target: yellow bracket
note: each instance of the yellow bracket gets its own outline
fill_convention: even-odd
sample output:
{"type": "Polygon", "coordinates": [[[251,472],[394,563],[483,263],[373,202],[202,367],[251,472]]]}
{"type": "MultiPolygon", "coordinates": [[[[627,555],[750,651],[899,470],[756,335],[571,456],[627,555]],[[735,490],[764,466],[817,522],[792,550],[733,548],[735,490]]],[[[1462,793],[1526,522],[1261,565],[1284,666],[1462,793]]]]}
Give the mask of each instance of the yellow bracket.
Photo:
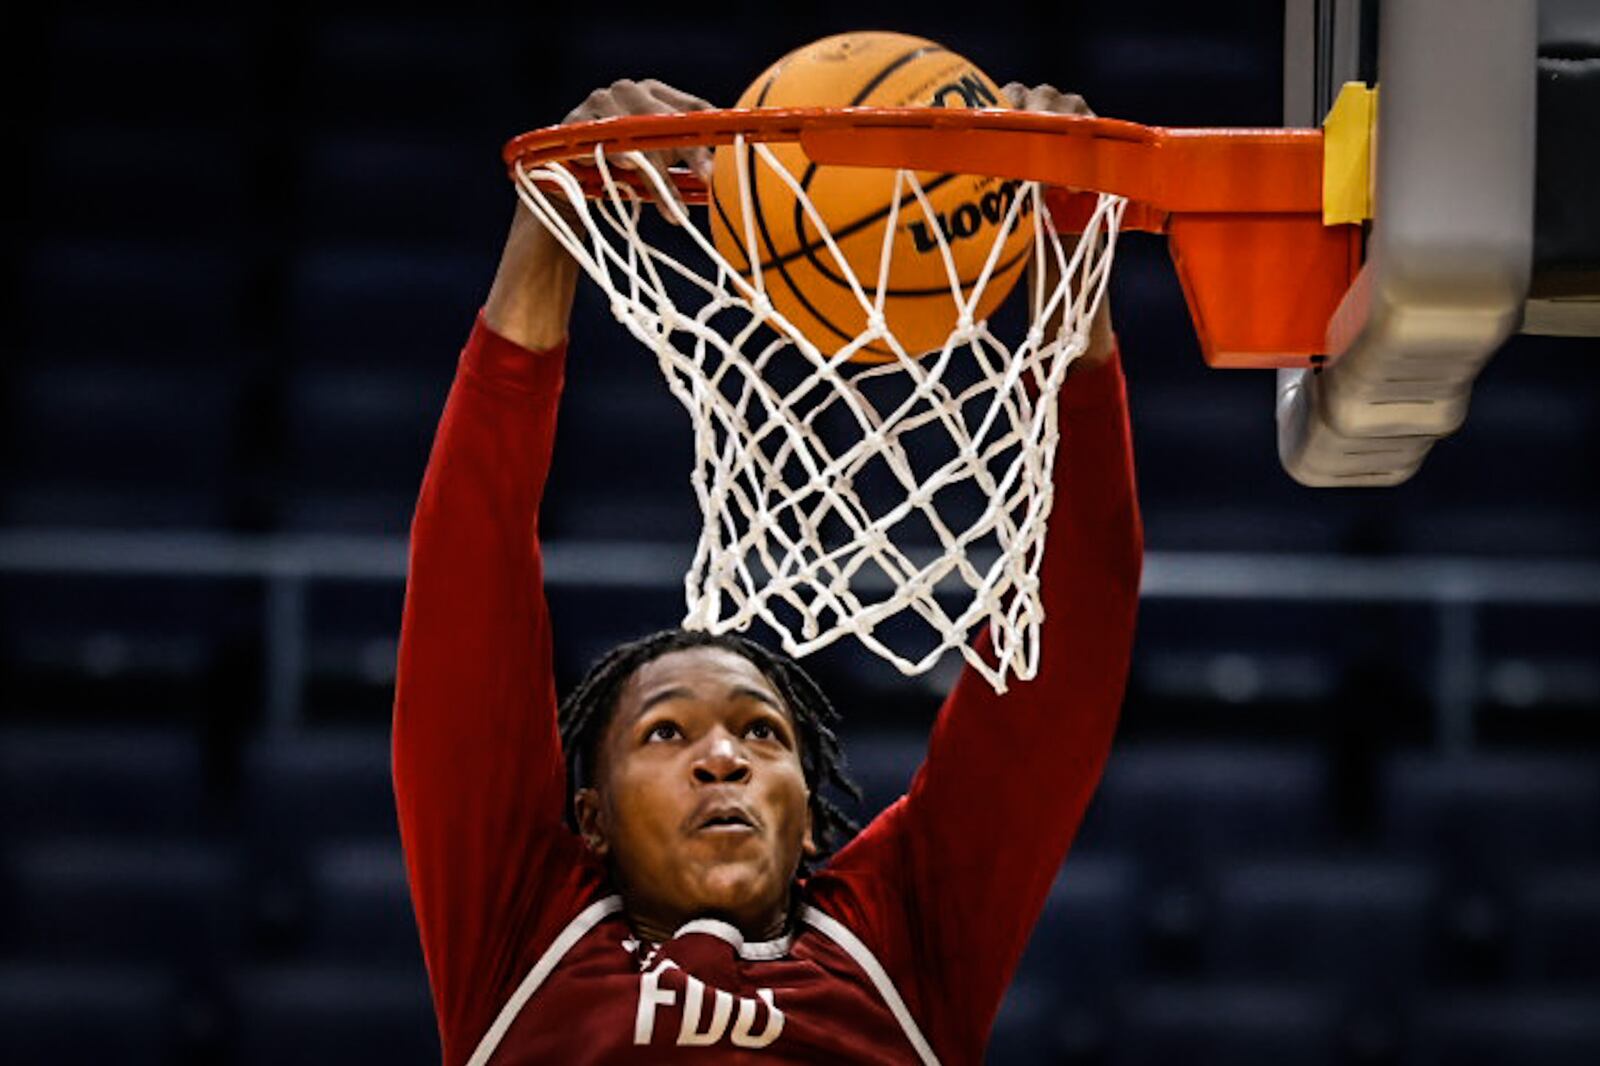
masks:
{"type": "Polygon", "coordinates": [[[1324,122],[1323,187],[1323,221],[1325,225],[1360,223],[1373,217],[1372,190],[1372,148],[1376,121],[1378,88],[1370,88],[1359,82],[1347,82],[1342,88],[1324,122]]]}

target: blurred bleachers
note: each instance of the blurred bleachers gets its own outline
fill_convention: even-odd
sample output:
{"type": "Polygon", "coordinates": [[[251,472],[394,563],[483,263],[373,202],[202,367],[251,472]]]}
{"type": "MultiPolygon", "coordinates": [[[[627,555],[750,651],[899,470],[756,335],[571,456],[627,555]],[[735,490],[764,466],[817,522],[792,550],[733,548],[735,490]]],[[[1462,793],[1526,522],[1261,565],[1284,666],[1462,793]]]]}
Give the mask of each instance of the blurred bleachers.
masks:
{"type": "MultiPolygon", "coordinates": [[[[1327,787],[1328,759],[1309,746],[1196,746],[1133,740],[1115,753],[1080,842],[1054,887],[999,1024],[994,1061],[1169,1062],[1172,1047],[1193,1046],[1200,1061],[1455,1062],[1451,1048],[1533,1032],[1553,1056],[1595,1046],[1588,1010],[1595,989],[1600,839],[1588,829],[1600,813],[1591,758],[1573,756],[1511,757],[1396,756],[1380,779],[1385,823],[1377,833],[1341,832],[1327,787]],[[1519,841],[1483,865],[1447,845],[1474,802],[1493,805],[1481,849],[1499,838],[1519,841]],[[1469,1015],[1452,1007],[1462,996],[1482,1005],[1469,1015]]],[[[236,788],[211,785],[195,749],[177,736],[105,728],[64,743],[63,733],[11,727],[0,739],[0,788],[9,816],[0,866],[0,1010],[16,1048],[62,1048],[60,1061],[82,1060],[89,1037],[61,1023],[74,1009],[104,1010],[106,1027],[128,1024],[130,1047],[197,1060],[230,1048],[237,1061],[327,1061],[370,1028],[402,1062],[430,1060],[431,1021],[395,830],[383,731],[339,729],[249,744],[236,788]]],[[[905,734],[856,731],[847,748],[876,809],[912,771],[921,751],[905,734]]]]}
{"type": "MultiPolygon", "coordinates": [[[[1224,5],[1128,0],[1118,5],[1033,5],[997,20],[891,5],[821,3],[772,18],[747,5],[581,10],[245,5],[160,14],[95,3],[46,6],[15,17],[21,52],[0,76],[17,103],[0,122],[14,145],[1,196],[0,533],[120,532],[402,538],[458,348],[487,289],[513,203],[496,154],[505,135],[559,119],[597,83],[654,75],[725,102],[784,47],[869,23],[942,37],[997,76],[1080,89],[1102,114],[1173,124],[1276,125],[1281,0],[1224,5]]],[[[1122,734],[1074,854],[1062,870],[995,1030],[990,1062],[1105,1065],[1600,1063],[1600,626],[1595,606],[1490,602],[1453,630],[1434,603],[1337,603],[1174,596],[1146,601],[1122,734]],[[1475,676],[1460,677],[1478,735],[1471,753],[1443,750],[1441,661],[1465,638],[1475,676]]],[[[0,568],[0,1063],[434,1063],[439,1054],[395,830],[386,733],[401,589],[394,579],[278,585],[221,566],[204,575],[0,568]],[[300,728],[281,728],[265,644],[288,611],[299,611],[300,728]]],[[[1275,461],[1271,376],[1204,369],[1164,247],[1135,235],[1122,248],[1112,297],[1129,376],[1149,548],[1154,551],[1582,562],[1600,557],[1600,517],[1589,471],[1600,439],[1600,388],[1592,342],[1518,338],[1484,372],[1468,423],[1401,489],[1326,493],[1294,486],[1275,461]]],[[[686,423],[653,364],[588,288],[579,295],[566,397],[542,530],[555,543],[690,542],[695,533],[686,423]]],[[[848,717],[847,751],[871,814],[900,794],[915,768],[943,681],[908,682],[844,647],[818,657],[815,671],[848,717]]],[[[678,590],[568,577],[551,590],[563,687],[610,643],[677,621],[678,590]]]]}

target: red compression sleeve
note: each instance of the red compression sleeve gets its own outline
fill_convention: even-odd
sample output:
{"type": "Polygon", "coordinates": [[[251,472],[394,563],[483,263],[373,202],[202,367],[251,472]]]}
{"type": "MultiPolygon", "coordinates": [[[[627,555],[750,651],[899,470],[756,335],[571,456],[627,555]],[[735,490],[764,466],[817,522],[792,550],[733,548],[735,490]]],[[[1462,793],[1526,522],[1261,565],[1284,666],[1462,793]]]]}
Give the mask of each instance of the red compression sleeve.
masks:
{"type": "Polygon", "coordinates": [[[532,353],[492,333],[479,319],[465,347],[433,447],[413,523],[393,726],[393,767],[402,841],[447,1063],[465,1062],[507,995],[581,894],[578,846],[563,824],[565,778],[556,719],[550,631],[537,538],[539,505],[552,452],[565,349],[532,353]]]}
{"type": "Polygon", "coordinates": [[[1071,375],[1061,397],[1062,436],[1055,466],[1055,497],[1041,574],[1044,615],[1039,675],[998,695],[978,673],[966,669],[938,715],[925,762],[904,798],[873,823],[813,881],[822,894],[834,888],[843,918],[883,953],[892,976],[920,1005],[919,1017],[946,1061],[978,1061],[995,1011],[1098,781],[1109,749],[1128,674],[1143,552],[1124,385],[1119,357],[1071,375]]]}

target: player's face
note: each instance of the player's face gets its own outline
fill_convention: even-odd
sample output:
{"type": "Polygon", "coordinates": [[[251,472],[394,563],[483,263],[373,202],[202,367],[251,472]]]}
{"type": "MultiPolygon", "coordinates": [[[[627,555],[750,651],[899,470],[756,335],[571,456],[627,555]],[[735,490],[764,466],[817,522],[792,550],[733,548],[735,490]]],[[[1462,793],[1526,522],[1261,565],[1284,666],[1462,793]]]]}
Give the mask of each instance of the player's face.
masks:
{"type": "Polygon", "coordinates": [[[754,664],[727,649],[708,647],[670,652],[641,667],[623,687],[597,754],[597,788],[580,791],[578,809],[583,834],[609,859],[633,920],[663,937],[696,916],[721,916],[752,937],[773,936],[786,918],[789,890],[802,854],[813,853],[808,795],[795,725],[778,692],[754,664]]]}

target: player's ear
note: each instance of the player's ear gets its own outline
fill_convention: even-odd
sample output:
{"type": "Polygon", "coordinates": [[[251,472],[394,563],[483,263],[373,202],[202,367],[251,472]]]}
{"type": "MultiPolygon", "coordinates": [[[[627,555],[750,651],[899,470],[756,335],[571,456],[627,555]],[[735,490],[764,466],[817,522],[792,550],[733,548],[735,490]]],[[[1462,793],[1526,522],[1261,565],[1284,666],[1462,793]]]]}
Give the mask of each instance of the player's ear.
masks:
{"type": "Polygon", "coordinates": [[[604,857],[610,851],[602,804],[598,793],[594,788],[584,787],[574,793],[574,807],[580,836],[586,846],[596,855],[604,857]]]}
{"type": "Polygon", "coordinates": [[[814,819],[812,806],[808,803],[806,809],[804,830],[802,840],[802,854],[808,858],[814,858],[820,851],[815,841],[813,830],[814,819]]]}

